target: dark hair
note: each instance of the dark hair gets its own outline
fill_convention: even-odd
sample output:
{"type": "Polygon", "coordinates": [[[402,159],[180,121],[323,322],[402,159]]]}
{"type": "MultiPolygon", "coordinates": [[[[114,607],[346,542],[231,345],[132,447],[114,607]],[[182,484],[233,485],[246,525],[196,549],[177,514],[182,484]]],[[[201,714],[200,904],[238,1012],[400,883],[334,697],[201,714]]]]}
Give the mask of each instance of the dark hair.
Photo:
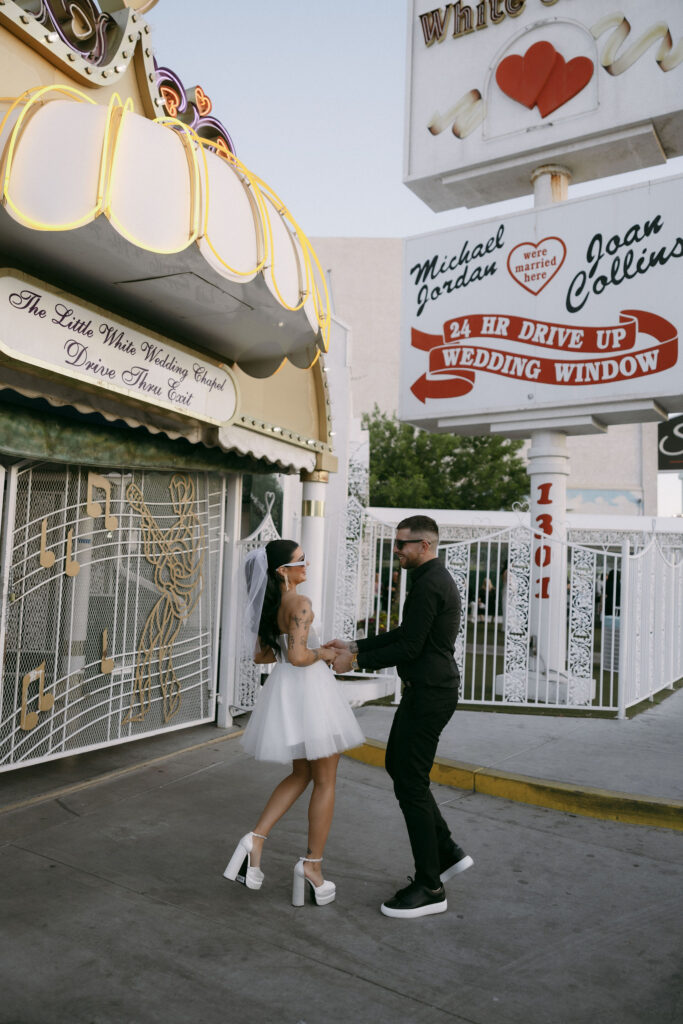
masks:
{"type": "Polygon", "coordinates": [[[266,587],[258,633],[262,645],[270,647],[276,651],[280,651],[279,640],[279,630],[277,618],[281,600],[281,577],[277,575],[277,569],[290,561],[293,553],[299,545],[297,541],[287,540],[273,540],[266,544],[266,553],[268,566],[266,587]]]}
{"type": "Polygon", "coordinates": [[[432,518],[425,515],[414,515],[404,519],[398,523],[396,529],[408,529],[414,534],[429,534],[433,535],[434,539],[438,540],[439,534],[438,524],[432,518]]]}

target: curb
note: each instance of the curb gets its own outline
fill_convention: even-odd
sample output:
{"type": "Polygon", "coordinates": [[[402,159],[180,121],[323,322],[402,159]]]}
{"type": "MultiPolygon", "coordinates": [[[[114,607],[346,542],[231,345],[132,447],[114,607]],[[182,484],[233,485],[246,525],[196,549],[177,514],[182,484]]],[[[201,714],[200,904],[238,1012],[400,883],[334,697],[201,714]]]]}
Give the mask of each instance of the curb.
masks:
{"type": "MultiPolygon", "coordinates": [[[[434,783],[476,793],[494,796],[517,802],[605,820],[683,831],[683,802],[571,784],[516,774],[458,761],[436,757],[430,776],[434,783]]],[[[345,752],[345,756],[369,765],[384,767],[386,743],[366,737],[365,743],[345,752]]]]}

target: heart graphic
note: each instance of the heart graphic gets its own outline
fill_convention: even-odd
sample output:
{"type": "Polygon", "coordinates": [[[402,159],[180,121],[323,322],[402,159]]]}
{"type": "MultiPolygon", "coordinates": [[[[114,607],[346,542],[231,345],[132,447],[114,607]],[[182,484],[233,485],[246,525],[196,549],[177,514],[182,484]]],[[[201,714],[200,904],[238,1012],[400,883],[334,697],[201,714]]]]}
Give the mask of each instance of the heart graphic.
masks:
{"type": "Polygon", "coordinates": [[[537,103],[540,114],[544,118],[578,94],[588,83],[592,78],[594,70],[593,61],[586,57],[577,57],[566,63],[561,54],[556,53],[556,61],[551,73],[541,90],[537,98],[537,103]]]}
{"type": "Polygon", "coordinates": [[[503,92],[511,98],[531,109],[535,104],[538,96],[554,68],[557,54],[555,49],[551,43],[543,41],[531,45],[523,57],[511,54],[500,63],[496,71],[496,81],[503,92]]]}
{"type": "Polygon", "coordinates": [[[163,100],[164,105],[170,117],[174,117],[177,115],[180,105],[181,99],[177,91],[170,86],[162,85],[159,90],[163,100]]]}
{"type": "Polygon", "coordinates": [[[193,101],[200,115],[203,117],[209,114],[212,109],[212,103],[209,97],[204,92],[201,86],[196,86],[194,89],[194,94],[193,101]]]}
{"type": "Polygon", "coordinates": [[[542,41],[532,45],[523,56],[511,55],[502,60],[496,71],[496,82],[506,95],[531,109],[536,103],[543,119],[578,94],[591,80],[594,70],[593,61],[586,57],[576,57],[567,63],[549,42],[542,41]]]}
{"type": "Polygon", "coordinates": [[[561,238],[551,236],[534,243],[522,242],[511,249],[507,261],[508,271],[518,284],[534,295],[538,295],[550,282],[560,269],[566,257],[566,247],[561,238]]]}
{"type": "Polygon", "coordinates": [[[76,39],[80,41],[84,41],[90,38],[94,34],[94,29],[92,24],[84,10],[76,3],[70,4],[71,22],[71,30],[76,39]]]}

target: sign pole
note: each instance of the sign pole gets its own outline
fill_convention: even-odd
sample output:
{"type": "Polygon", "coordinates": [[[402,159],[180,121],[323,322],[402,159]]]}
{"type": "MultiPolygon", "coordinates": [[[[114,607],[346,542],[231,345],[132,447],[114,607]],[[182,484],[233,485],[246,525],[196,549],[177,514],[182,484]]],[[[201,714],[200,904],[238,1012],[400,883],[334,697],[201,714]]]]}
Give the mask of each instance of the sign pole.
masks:
{"type": "MultiPolygon", "coordinates": [[[[566,434],[557,430],[534,430],[531,434],[527,471],[530,479],[530,523],[533,531],[532,570],[530,593],[530,630],[532,653],[536,655],[537,674],[529,673],[528,689],[538,697],[552,702],[560,700],[559,680],[566,667],[567,597],[566,504],[566,483],[570,470],[566,434]]],[[[535,170],[531,178],[534,188],[534,205],[538,207],[566,200],[571,174],[567,168],[556,165],[544,165],[535,170]]]]}

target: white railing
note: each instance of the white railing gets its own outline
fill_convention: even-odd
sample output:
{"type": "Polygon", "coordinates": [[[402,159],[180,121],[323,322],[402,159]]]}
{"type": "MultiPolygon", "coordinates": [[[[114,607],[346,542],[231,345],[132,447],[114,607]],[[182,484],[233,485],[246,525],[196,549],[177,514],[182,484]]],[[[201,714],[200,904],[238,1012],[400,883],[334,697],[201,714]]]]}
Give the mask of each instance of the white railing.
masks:
{"type": "MultiPolygon", "coordinates": [[[[459,588],[463,613],[454,651],[461,676],[461,702],[472,705],[558,708],[625,713],[627,709],[683,678],[683,536],[673,533],[648,538],[634,522],[631,532],[571,527],[571,543],[563,543],[567,574],[565,613],[551,612],[549,603],[539,599],[534,558],[538,540],[520,516],[506,517],[509,524],[502,529],[480,522],[442,528],[439,554],[459,588]]],[[[368,636],[399,624],[406,591],[406,576],[392,556],[395,521],[384,521],[366,512],[358,568],[356,635],[368,636]]]]}
{"type": "Polygon", "coordinates": [[[637,553],[629,554],[625,549],[622,555],[622,593],[620,650],[621,702],[622,711],[653,695],[666,686],[671,686],[683,676],[683,562],[680,552],[662,551],[657,539],[653,538],[647,546],[637,553]]]}

